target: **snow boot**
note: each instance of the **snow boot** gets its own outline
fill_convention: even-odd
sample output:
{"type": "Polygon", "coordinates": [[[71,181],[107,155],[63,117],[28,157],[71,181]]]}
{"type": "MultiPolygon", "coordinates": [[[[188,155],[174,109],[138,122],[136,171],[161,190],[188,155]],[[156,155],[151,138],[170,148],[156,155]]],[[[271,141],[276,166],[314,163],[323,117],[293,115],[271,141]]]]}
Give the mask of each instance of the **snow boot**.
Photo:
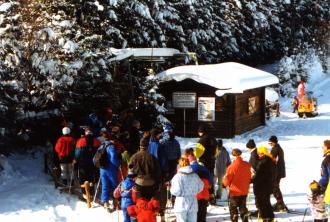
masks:
{"type": "Polygon", "coordinates": [[[273,211],[276,212],[287,212],[289,211],[287,207],[284,203],[276,203],[273,207],[273,211]]]}
{"type": "Polygon", "coordinates": [[[114,212],[114,211],[111,207],[108,201],[103,204],[105,205],[103,205],[105,210],[110,213],[114,212]]]}
{"type": "Polygon", "coordinates": [[[250,216],[254,217],[258,217],[258,210],[254,211],[250,211],[249,214],[250,216]]]}
{"type": "Polygon", "coordinates": [[[216,205],[216,199],[214,195],[210,195],[209,202],[210,205],[216,205]]]}

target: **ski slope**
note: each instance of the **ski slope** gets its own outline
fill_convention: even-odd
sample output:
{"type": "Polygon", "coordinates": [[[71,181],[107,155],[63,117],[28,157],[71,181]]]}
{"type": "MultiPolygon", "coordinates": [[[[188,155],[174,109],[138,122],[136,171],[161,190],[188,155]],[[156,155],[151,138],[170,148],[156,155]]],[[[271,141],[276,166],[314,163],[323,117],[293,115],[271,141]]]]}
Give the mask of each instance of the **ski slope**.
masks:
{"type": "MultiPolygon", "coordinates": [[[[324,139],[330,139],[330,77],[325,75],[320,75],[315,79],[311,80],[311,84],[306,86],[319,100],[318,117],[306,119],[300,119],[291,110],[289,98],[280,98],[281,116],[277,118],[271,118],[265,126],[231,139],[224,139],[224,145],[229,151],[234,148],[239,148],[243,150],[243,158],[248,161],[249,155],[245,146],[247,140],[252,138],[256,141],[257,146],[262,145],[268,146],[267,141],[271,135],[276,135],[285,153],[287,177],[280,182],[285,202],[289,209],[294,209],[304,212],[307,206],[307,199],[308,185],[313,179],[318,180],[320,176],[320,166],[322,159],[322,144],[324,139]]],[[[123,221],[121,212],[107,213],[101,206],[87,209],[86,204],[74,196],[66,194],[61,194],[55,189],[50,177],[43,173],[43,161],[41,152],[37,151],[28,155],[13,155],[8,158],[1,156],[0,161],[5,170],[0,173],[0,222],[65,222],[88,221],[108,222],[123,221]]],[[[219,207],[209,206],[207,221],[230,221],[228,207],[219,207]]],[[[306,216],[286,213],[276,213],[276,221],[313,221],[308,210],[306,216]]],[[[180,146],[185,147],[196,142],[198,138],[179,138],[180,146]]],[[[255,209],[253,195],[250,196],[248,205],[250,209],[255,209]]],[[[272,198],[273,204],[276,199],[272,198]]],[[[257,221],[256,217],[251,220],[257,221]]]]}

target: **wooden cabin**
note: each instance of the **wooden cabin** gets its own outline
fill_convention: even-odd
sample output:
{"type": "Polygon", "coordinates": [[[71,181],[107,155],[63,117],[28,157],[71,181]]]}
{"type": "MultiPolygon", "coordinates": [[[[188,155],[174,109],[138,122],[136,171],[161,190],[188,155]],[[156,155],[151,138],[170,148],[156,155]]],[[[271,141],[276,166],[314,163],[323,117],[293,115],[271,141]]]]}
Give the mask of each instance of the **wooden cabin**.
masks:
{"type": "Polygon", "coordinates": [[[265,87],[274,84],[278,84],[278,78],[272,74],[247,66],[237,63],[226,63],[210,65],[188,66],[182,66],[173,68],[160,73],[156,76],[161,82],[158,90],[166,99],[165,107],[168,110],[165,115],[173,124],[175,127],[177,135],[188,137],[196,137],[198,126],[202,124],[208,125],[212,135],[219,138],[230,138],[256,128],[265,124],[265,87]]]}

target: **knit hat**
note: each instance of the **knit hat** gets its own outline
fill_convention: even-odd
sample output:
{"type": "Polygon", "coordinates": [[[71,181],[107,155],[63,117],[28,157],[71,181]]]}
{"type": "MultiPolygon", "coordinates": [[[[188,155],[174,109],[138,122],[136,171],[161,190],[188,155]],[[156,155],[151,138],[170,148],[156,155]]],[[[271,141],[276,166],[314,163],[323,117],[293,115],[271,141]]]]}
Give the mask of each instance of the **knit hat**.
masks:
{"type": "Polygon", "coordinates": [[[112,126],[111,132],[112,134],[116,134],[120,132],[120,127],[116,126],[114,126],[113,128],[112,126]]]}
{"type": "Polygon", "coordinates": [[[247,148],[252,149],[256,147],[256,145],[253,139],[251,139],[247,142],[246,146],[247,148]]]}
{"type": "Polygon", "coordinates": [[[241,155],[242,153],[242,151],[240,149],[236,148],[232,150],[231,154],[236,157],[241,155]]]}
{"type": "Polygon", "coordinates": [[[269,139],[268,141],[273,143],[277,143],[278,141],[277,137],[274,135],[272,135],[269,139]]]}
{"type": "Polygon", "coordinates": [[[314,181],[310,183],[309,188],[310,188],[312,192],[318,189],[319,187],[318,181],[317,183],[314,179],[314,181]]]}
{"type": "Polygon", "coordinates": [[[169,125],[166,125],[164,128],[164,132],[166,133],[170,133],[173,132],[173,128],[169,125]]]}
{"type": "Polygon", "coordinates": [[[310,184],[309,187],[312,193],[313,194],[317,194],[322,193],[322,189],[320,185],[317,181],[313,180],[310,184]]]}
{"type": "Polygon", "coordinates": [[[64,127],[62,130],[62,134],[65,135],[67,135],[71,133],[71,131],[69,127],[64,127]]]}
{"type": "Polygon", "coordinates": [[[261,146],[257,148],[257,153],[260,154],[261,154],[271,157],[271,155],[267,147],[265,146],[261,146]]]}
{"type": "Polygon", "coordinates": [[[104,127],[102,128],[101,128],[100,132],[102,133],[106,133],[107,131],[108,130],[104,127]]]}

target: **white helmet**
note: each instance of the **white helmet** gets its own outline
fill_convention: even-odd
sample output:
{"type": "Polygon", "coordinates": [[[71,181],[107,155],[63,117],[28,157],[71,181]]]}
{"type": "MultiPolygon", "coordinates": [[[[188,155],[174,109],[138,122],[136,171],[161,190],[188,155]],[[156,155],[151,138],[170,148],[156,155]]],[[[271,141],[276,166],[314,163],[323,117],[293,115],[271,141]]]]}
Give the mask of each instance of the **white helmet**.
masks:
{"type": "Polygon", "coordinates": [[[65,135],[67,135],[71,133],[71,131],[69,127],[64,127],[62,130],[62,134],[65,135]]]}

